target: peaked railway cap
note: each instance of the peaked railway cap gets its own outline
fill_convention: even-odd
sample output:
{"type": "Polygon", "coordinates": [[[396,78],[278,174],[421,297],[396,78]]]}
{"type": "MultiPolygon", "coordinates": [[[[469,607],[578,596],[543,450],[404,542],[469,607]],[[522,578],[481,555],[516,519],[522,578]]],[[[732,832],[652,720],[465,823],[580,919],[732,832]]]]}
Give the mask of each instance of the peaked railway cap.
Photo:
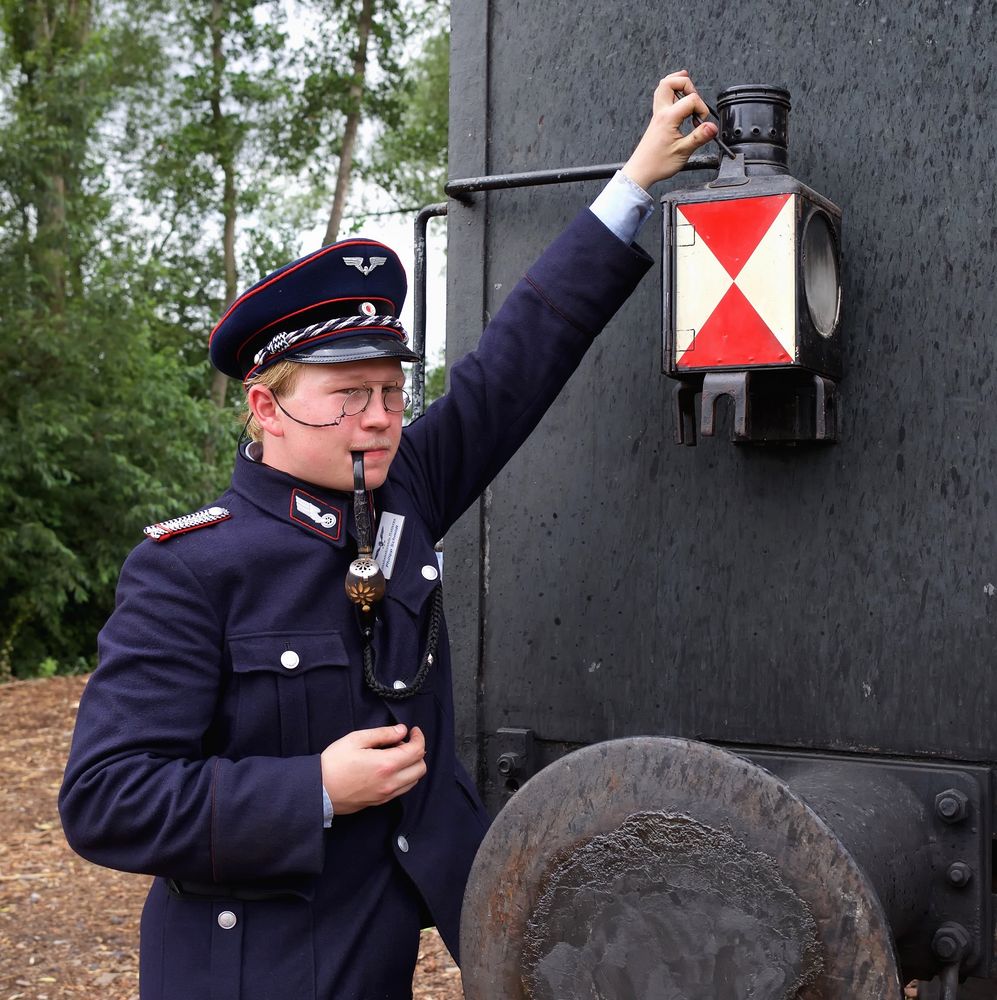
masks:
{"type": "Polygon", "coordinates": [[[235,300],[212,331],[209,340],[210,362],[226,375],[246,381],[280,360],[317,364],[329,364],[383,358],[417,361],[420,357],[408,347],[408,336],[398,318],[408,289],[405,273],[397,254],[379,241],[357,237],[325,246],[268,274],[235,300]]]}

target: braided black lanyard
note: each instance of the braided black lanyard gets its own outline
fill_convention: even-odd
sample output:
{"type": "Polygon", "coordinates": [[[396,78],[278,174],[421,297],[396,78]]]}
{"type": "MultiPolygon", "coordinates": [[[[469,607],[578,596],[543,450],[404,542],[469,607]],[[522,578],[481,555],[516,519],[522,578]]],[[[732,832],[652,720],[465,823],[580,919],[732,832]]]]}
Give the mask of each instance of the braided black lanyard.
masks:
{"type": "Polygon", "coordinates": [[[430,668],[435,661],[442,619],[442,587],[438,586],[434,589],[424,652],[416,675],[411,682],[395,681],[391,688],[377,681],[375,670],[375,656],[372,643],[375,621],[374,605],[383,598],[386,586],[384,575],[373,556],[372,521],[366,488],[362,452],[353,452],[354,492],[354,516],[359,554],[350,564],[345,583],[346,594],[356,606],[358,621],[363,641],[364,679],[369,688],[378,695],[394,700],[404,700],[417,694],[424,684],[430,668]]]}

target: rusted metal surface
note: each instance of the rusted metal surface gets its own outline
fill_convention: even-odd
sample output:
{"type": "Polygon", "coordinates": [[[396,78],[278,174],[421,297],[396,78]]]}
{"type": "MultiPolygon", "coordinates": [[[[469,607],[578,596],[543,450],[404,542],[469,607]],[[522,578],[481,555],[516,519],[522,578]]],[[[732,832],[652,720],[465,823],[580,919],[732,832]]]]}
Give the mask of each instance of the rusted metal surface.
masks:
{"type": "Polygon", "coordinates": [[[686,816],[660,812],[631,814],[618,829],[590,838],[553,861],[526,930],[522,974],[523,993],[533,1000],[550,1000],[597,995],[624,997],[682,996],[690,1000],[763,996],[775,1000],[793,1000],[804,986],[816,982],[822,968],[816,925],[808,907],[784,881],[776,863],[764,854],[751,851],[736,837],[686,816]]]}
{"type": "Polygon", "coordinates": [[[573,995],[612,1000],[625,997],[732,998],[789,996],[794,980],[804,984],[794,995],[802,1000],[845,1000],[901,997],[901,989],[886,916],[869,882],[829,827],[779,779],[733,754],[694,741],[639,737],[594,745],[563,757],[523,786],[497,818],[475,861],[465,898],[462,930],[463,980],[467,1000],[535,1000],[555,996],[573,956],[593,973],[573,995]],[[594,970],[600,949],[628,960],[604,963],[600,979],[594,970]],[[673,933],[696,931],[681,949],[669,950],[673,933]],[[796,928],[778,951],[778,928],[796,928]],[[743,978],[752,967],[760,976],[746,991],[743,978]],[[711,872],[702,862],[709,857],[719,867],[711,872]],[[609,967],[622,971],[606,979],[609,967]]]}

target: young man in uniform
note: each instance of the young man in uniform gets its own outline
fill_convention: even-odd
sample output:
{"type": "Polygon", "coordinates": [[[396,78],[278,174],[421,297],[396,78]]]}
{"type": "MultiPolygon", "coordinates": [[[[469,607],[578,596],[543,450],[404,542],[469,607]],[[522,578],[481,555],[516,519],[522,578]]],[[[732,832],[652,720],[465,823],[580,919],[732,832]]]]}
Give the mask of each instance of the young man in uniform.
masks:
{"type": "Polygon", "coordinates": [[[716,136],[716,126],[704,123],[683,137],[680,123],[707,110],[684,71],[660,81],[652,121],[624,170],[531,268],[483,334],[479,347],[452,367],[450,393],[404,430],[403,360],[415,360],[397,317],[405,294],[405,275],[390,248],[359,238],[328,246],[268,276],[235,301],[211,335],[211,361],[246,385],[253,441],[240,449],[230,490],[204,511],[153,526],[123,566],[115,610],[100,636],[100,663],[84,694],[60,802],[67,837],[77,852],[102,865],[156,875],[142,918],[141,993],[144,1000],[397,1000],[409,998],[421,927],[434,923],[456,958],[463,886],[488,819],[472,783],[455,757],[449,651],[434,544],[475,500],[540,420],[596,336],[652,264],[632,239],[651,209],[648,186],[675,173],[694,150],[716,136]]]}

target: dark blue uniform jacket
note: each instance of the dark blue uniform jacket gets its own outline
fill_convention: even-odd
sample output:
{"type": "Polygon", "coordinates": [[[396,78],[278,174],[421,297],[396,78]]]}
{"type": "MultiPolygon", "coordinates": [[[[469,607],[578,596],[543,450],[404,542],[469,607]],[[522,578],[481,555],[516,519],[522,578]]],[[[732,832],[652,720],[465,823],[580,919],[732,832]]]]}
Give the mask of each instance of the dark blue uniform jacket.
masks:
{"type": "MultiPolygon", "coordinates": [[[[350,496],[303,483],[239,454],[231,488],[215,503],[231,511],[231,519],[157,543],[145,540],[128,557],[120,577],[116,608],[99,638],[100,661],[82,699],[60,803],[66,835],[77,852],[103,866],[157,875],[142,918],[142,1000],[398,1000],[409,996],[420,924],[435,923],[456,956],[462,889],[488,820],[476,790],[455,756],[449,646],[444,629],[426,687],[407,702],[388,701],[372,694],[363,681],[359,628],[343,590],[346,568],[356,552],[350,496]],[[398,722],[424,729],[429,773],[408,794],[386,805],[337,818],[324,830],[319,753],[346,732],[398,722]],[[301,495],[328,517],[316,521],[295,502],[301,495]]],[[[476,499],[539,421],[591,343],[651,264],[644,251],[619,241],[588,211],[582,213],[510,294],[476,349],[452,368],[450,392],[405,430],[387,482],[373,494],[375,510],[405,516],[404,529],[374,640],[380,682],[411,679],[418,667],[435,579],[434,543],[476,499]]]]}

